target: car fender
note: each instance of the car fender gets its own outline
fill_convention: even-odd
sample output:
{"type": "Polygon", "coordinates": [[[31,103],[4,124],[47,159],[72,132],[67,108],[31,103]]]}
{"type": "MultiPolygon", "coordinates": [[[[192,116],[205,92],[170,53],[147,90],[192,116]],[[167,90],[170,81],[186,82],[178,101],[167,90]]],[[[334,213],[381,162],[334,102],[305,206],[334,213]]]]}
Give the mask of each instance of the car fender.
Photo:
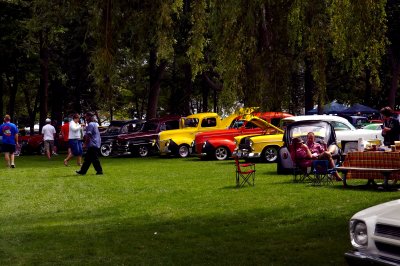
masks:
{"type": "Polygon", "coordinates": [[[218,147],[223,146],[227,147],[230,151],[231,152],[233,152],[236,147],[235,142],[233,140],[227,139],[210,139],[207,141],[214,149],[218,147]]]}
{"type": "Polygon", "coordinates": [[[292,159],[288,148],[284,146],[285,147],[281,147],[279,151],[279,159],[283,170],[284,169],[293,169],[294,167],[294,163],[292,159]]]}

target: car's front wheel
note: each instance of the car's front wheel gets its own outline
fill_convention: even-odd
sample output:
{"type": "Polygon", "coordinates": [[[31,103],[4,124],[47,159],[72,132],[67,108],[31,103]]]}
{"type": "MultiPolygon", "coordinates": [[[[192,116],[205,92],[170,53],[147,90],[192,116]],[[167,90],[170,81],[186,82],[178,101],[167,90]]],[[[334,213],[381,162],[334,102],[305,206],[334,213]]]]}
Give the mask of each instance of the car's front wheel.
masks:
{"type": "Polygon", "coordinates": [[[111,147],[110,145],[106,143],[107,144],[102,144],[100,148],[100,152],[102,156],[106,157],[110,156],[111,152],[111,147]]]}
{"type": "Polygon", "coordinates": [[[138,153],[140,157],[144,157],[148,156],[149,152],[149,150],[148,146],[144,145],[140,145],[139,148],[138,153]]]}
{"type": "Polygon", "coordinates": [[[272,163],[276,162],[278,158],[278,147],[274,146],[269,146],[265,147],[262,153],[261,158],[263,162],[272,163]]]}
{"type": "Polygon", "coordinates": [[[44,148],[44,143],[43,143],[39,146],[38,153],[41,155],[45,155],[46,153],[45,146],[44,148]]]}
{"type": "Polygon", "coordinates": [[[188,157],[190,152],[189,151],[189,146],[184,144],[183,144],[181,145],[180,145],[178,149],[178,153],[179,157],[184,158],[188,157]]]}
{"type": "Polygon", "coordinates": [[[222,146],[215,148],[215,158],[218,160],[224,160],[228,158],[229,154],[229,152],[227,148],[222,146]]]}

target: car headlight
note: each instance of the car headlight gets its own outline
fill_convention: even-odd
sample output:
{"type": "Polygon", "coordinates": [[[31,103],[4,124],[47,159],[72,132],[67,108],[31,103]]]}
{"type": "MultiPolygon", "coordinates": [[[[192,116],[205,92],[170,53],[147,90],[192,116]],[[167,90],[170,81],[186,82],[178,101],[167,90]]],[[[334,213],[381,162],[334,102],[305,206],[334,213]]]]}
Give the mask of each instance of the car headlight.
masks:
{"type": "Polygon", "coordinates": [[[249,142],[250,147],[252,147],[254,143],[251,139],[249,142]]]}
{"type": "Polygon", "coordinates": [[[165,142],[165,146],[168,147],[170,143],[170,139],[165,142]]]}
{"type": "Polygon", "coordinates": [[[351,220],[350,223],[350,236],[352,245],[357,248],[360,247],[366,247],[368,243],[368,238],[367,227],[365,223],[365,222],[358,220],[351,220]]]}

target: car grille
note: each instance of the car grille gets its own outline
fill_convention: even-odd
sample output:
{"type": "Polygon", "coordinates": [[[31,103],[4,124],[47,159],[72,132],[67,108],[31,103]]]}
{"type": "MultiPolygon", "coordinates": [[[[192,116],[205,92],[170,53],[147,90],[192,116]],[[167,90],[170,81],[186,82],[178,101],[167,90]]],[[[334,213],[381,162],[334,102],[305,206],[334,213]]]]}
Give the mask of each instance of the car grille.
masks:
{"type": "Polygon", "coordinates": [[[400,227],[390,225],[382,224],[376,224],[375,232],[375,236],[376,235],[389,238],[396,239],[400,240],[400,227]]]}
{"type": "Polygon", "coordinates": [[[243,138],[239,144],[239,148],[240,150],[245,149],[250,150],[251,146],[250,148],[250,139],[248,138],[244,138],[244,140],[243,138]]]}
{"type": "MultiPolygon", "coordinates": [[[[382,224],[376,224],[375,231],[375,235],[385,238],[397,240],[400,240],[400,227],[390,225],[382,224]]],[[[375,245],[380,252],[383,252],[387,254],[398,256],[400,256],[400,248],[399,244],[386,243],[379,241],[375,241],[375,245]]],[[[396,259],[396,262],[399,263],[400,261],[396,259]]]]}

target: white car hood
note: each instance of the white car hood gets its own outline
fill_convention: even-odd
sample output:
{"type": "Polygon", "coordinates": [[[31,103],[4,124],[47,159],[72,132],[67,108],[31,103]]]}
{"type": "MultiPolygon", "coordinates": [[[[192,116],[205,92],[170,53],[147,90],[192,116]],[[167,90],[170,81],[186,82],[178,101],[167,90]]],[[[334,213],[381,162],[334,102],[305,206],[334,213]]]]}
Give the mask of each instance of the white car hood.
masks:
{"type": "Polygon", "coordinates": [[[377,139],[379,139],[383,142],[383,138],[380,130],[372,130],[358,129],[356,130],[342,130],[344,131],[339,130],[335,130],[335,131],[338,143],[342,140],[349,140],[347,141],[357,140],[361,138],[365,141],[377,139]]]}
{"type": "Polygon", "coordinates": [[[353,219],[360,219],[362,220],[369,219],[372,217],[376,217],[377,220],[383,222],[391,222],[389,223],[400,225],[400,199],[396,200],[377,205],[363,210],[355,214],[352,218],[353,219]]]}

